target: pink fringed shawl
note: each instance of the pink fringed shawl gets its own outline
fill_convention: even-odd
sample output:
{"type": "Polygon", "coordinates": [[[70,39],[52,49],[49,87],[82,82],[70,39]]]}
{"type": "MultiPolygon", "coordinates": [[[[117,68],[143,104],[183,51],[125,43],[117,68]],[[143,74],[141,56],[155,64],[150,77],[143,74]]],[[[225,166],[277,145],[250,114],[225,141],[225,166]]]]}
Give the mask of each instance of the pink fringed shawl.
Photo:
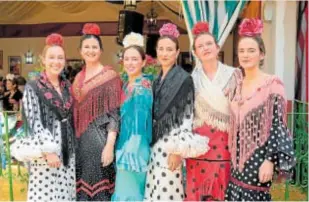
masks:
{"type": "Polygon", "coordinates": [[[82,133],[86,131],[90,123],[100,116],[104,114],[119,108],[120,104],[121,96],[121,81],[118,73],[111,68],[113,67],[105,66],[101,72],[89,80],[85,82],[85,68],[77,75],[74,82],[72,86],[72,92],[74,99],[74,121],[76,133],[76,137],[80,137],[82,133]]]}
{"type": "Polygon", "coordinates": [[[273,111],[276,96],[278,99],[278,109],[283,118],[284,124],[286,124],[286,101],[284,89],[282,81],[277,76],[270,76],[250,97],[242,98],[241,95],[241,90],[238,90],[236,95],[230,104],[231,112],[231,116],[229,142],[229,149],[231,154],[232,164],[233,167],[241,172],[243,170],[245,162],[249,159],[256,149],[264,145],[268,139],[272,125],[273,111]],[[239,161],[237,164],[237,146],[239,147],[239,161]],[[239,144],[237,145],[237,133],[239,137],[239,144]]]}

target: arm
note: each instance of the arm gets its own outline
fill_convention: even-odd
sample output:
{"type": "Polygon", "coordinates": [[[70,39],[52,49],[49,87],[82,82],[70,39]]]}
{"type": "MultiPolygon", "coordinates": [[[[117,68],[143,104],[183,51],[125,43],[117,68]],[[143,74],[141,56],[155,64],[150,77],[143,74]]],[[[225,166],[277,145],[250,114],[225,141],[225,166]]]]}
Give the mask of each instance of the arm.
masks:
{"type": "Polygon", "coordinates": [[[27,161],[43,157],[43,153],[53,153],[60,154],[60,145],[56,143],[50,131],[44,128],[41,119],[38,97],[30,86],[27,86],[25,90],[24,96],[22,101],[23,103],[23,108],[25,117],[27,124],[27,128],[29,131],[28,136],[17,140],[12,146],[12,155],[17,159],[23,161],[27,161]]]}
{"type": "Polygon", "coordinates": [[[188,92],[186,99],[186,111],[183,118],[182,124],[179,128],[180,131],[178,135],[169,135],[170,143],[167,149],[171,155],[170,159],[176,159],[180,156],[183,158],[196,157],[205,153],[209,150],[208,143],[208,137],[203,137],[193,133],[192,126],[193,128],[193,121],[194,113],[193,115],[194,107],[194,86],[192,78],[188,77],[184,84],[184,86],[180,89],[188,92]]]}
{"type": "Polygon", "coordinates": [[[270,135],[266,144],[266,150],[267,150],[263,164],[261,165],[259,175],[260,181],[266,182],[272,179],[274,167],[278,170],[284,171],[285,172],[289,172],[294,165],[295,165],[296,161],[294,154],[292,138],[289,134],[285,119],[286,114],[285,111],[286,105],[286,101],[281,95],[277,95],[272,99],[274,99],[273,103],[272,118],[272,123],[270,131],[270,135]]]}
{"type": "MultiPolygon", "coordinates": [[[[107,127],[108,135],[106,144],[103,149],[101,159],[103,166],[107,166],[113,162],[114,156],[114,147],[118,131],[119,131],[119,125],[120,119],[119,108],[116,108],[107,114],[108,116],[109,121],[107,127]]],[[[111,96],[115,96],[115,99],[111,99],[120,103],[118,104],[117,102],[118,107],[120,105],[121,95],[121,84],[120,77],[118,82],[118,80],[113,84],[113,88],[110,88],[110,94],[111,96]]]]}

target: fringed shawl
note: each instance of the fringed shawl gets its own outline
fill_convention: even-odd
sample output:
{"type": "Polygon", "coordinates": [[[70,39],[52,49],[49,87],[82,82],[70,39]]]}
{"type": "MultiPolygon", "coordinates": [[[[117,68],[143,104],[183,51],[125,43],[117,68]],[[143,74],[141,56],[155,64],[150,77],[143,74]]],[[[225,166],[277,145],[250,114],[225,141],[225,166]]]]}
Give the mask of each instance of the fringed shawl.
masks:
{"type": "MultiPolygon", "coordinates": [[[[50,82],[47,77],[45,71],[41,73],[41,74],[38,80],[28,82],[27,86],[28,85],[32,87],[39,99],[39,103],[41,111],[41,120],[44,128],[48,128],[48,123],[50,120],[51,115],[47,112],[52,112],[56,117],[60,123],[61,131],[61,149],[63,160],[64,165],[67,166],[69,162],[69,158],[73,156],[75,146],[74,143],[75,143],[74,134],[72,126],[72,107],[73,99],[70,90],[71,86],[68,80],[67,80],[61,76],[59,77],[62,96],[59,95],[50,82]],[[49,110],[45,111],[43,106],[46,106],[49,110]]],[[[31,125],[30,128],[34,128],[31,125]]],[[[23,113],[24,117],[26,115],[23,113]]]]}
{"type": "Polygon", "coordinates": [[[204,72],[203,67],[200,65],[196,67],[192,74],[193,79],[195,88],[195,107],[194,111],[195,115],[194,120],[194,128],[198,128],[206,124],[215,128],[223,132],[227,132],[229,128],[229,98],[239,84],[241,73],[238,69],[225,65],[218,61],[218,68],[215,76],[213,80],[211,81],[204,72]]]}
{"type": "Polygon", "coordinates": [[[75,100],[74,105],[74,121],[76,132],[76,136],[80,137],[84,131],[85,132],[89,124],[93,122],[96,118],[116,109],[120,107],[121,95],[121,81],[118,73],[108,66],[104,66],[103,70],[98,74],[89,80],[85,82],[85,75],[86,71],[85,66],[82,71],[77,75],[72,87],[72,93],[75,100]]]}
{"type": "Polygon", "coordinates": [[[265,82],[265,83],[255,90],[249,97],[243,98],[241,96],[241,89],[236,95],[232,101],[230,106],[231,108],[231,123],[229,139],[229,148],[231,155],[233,167],[241,172],[243,170],[245,162],[249,159],[256,149],[264,145],[267,141],[270,134],[270,130],[272,126],[273,112],[276,98],[278,98],[278,106],[279,114],[282,115],[284,124],[286,125],[286,101],[284,89],[282,81],[278,78],[274,76],[270,76],[265,82]],[[237,164],[237,147],[239,147],[239,159],[237,164]],[[239,144],[237,144],[237,135],[239,139],[239,144]]]}
{"type": "Polygon", "coordinates": [[[168,73],[165,79],[161,83],[161,78],[162,74],[156,79],[153,85],[154,98],[153,117],[153,128],[152,145],[156,143],[159,139],[168,134],[174,128],[179,127],[183,124],[184,117],[190,117],[193,112],[194,98],[194,85],[191,76],[184,70],[179,66],[174,66],[168,73]]]}

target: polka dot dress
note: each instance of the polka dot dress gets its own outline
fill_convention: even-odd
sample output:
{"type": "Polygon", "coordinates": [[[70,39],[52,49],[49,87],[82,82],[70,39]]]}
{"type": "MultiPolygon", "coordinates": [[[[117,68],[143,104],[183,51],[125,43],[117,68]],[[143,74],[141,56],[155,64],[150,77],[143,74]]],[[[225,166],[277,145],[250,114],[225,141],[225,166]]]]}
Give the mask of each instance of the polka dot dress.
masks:
{"type": "Polygon", "coordinates": [[[70,201],[75,200],[76,192],[75,183],[75,167],[74,160],[70,158],[70,164],[66,167],[62,166],[59,168],[51,168],[43,162],[31,163],[30,166],[30,170],[28,190],[27,200],[30,201],[39,201],[37,202],[46,201],[70,201]]]}
{"type": "Polygon", "coordinates": [[[165,137],[157,142],[153,147],[150,159],[149,168],[147,175],[146,185],[145,192],[145,199],[148,200],[155,201],[159,200],[168,201],[174,200],[178,201],[182,201],[184,198],[184,190],[182,176],[182,171],[181,167],[180,167],[174,171],[170,171],[168,168],[168,154],[165,148],[169,141],[168,137],[165,137]]]}
{"type": "Polygon", "coordinates": [[[105,167],[102,166],[101,159],[102,152],[107,140],[107,128],[108,123],[117,131],[118,124],[117,119],[119,111],[115,110],[108,114],[105,114],[98,118],[90,124],[89,124],[88,128],[81,136],[77,141],[76,160],[76,172],[77,201],[107,201],[111,200],[112,195],[114,191],[115,183],[115,176],[116,170],[114,162],[105,167]]]}
{"type": "Polygon", "coordinates": [[[186,201],[194,201],[217,200],[223,201],[225,196],[225,191],[227,187],[230,176],[230,155],[227,144],[228,140],[228,134],[215,129],[205,124],[205,125],[199,128],[195,129],[195,132],[203,136],[206,136],[210,139],[209,144],[210,150],[205,154],[195,158],[186,159],[186,176],[187,174],[186,183],[186,201]]]}
{"type": "MultiPolygon", "coordinates": [[[[272,126],[270,130],[270,135],[267,140],[265,144],[257,148],[248,160],[244,163],[244,169],[240,171],[232,166],[231,173],[231,179],[229,183],[228,188],[226,192],[226,200],[231,201],[270,201],[271,199],[270,191],[269,190],[271,186],[271,181],[262,184],[259,180],[259,169],[262,164],[266,159],[274,163],[275,169],[281,169],[288,170],[294,165],[295,161],[294,153],[291,139],[288,134],[286,126],[282,123],[282,113],[278,111],[278,102],[274,102],[274,115],[272,121],[272,126]]],[[[237,133],[237,150],[236,154],[238,165],[239,159],[239,147],[240,143],[239,139],[239,135],[237,133]]]]}
{"type": "Polygon", "coordinates": [[[173,171],[168,169],[168,158],[169,154],[178,154],[183,158],[192,157],[198,156],[205,153],[209,148],[207,144],[208,140],[204,137],[203,137],[190,133],[192,126],[193,114],[189,116],[184,117],[183,123],[178,127],[171,130],[169,134],[166,135],[161,139],[156,142],[152,148],[150,160],[148,168],[146,183],[145,194],[145,200],[162,200],[169,201],[173,200],[177,201],[181,201],[185,198],[184,189],[184,185],[182,171],[182,166],[173,171]]]}
{"type": "Polygon", "coordinates": [[[42,124],[41,117],[42,111],[48,111],[47,107],[40,110],[37,96],[31,88],[32,87],[27,86],[24,93],[23,104],[26,117],[32,134],[24,138],[18,139],[12,146],[12,155],[17,159],[21,161],[30,162],[29,177],[27,200],[30,201],[72,201],[76,199],[75,160],[75,156],[72,155],[67,166],[62,165],[58,168],[52,168],[47,165],[46,160],[42,158],[42,152],[57,153],[61,160],[61,135],[60,122],[56,120],[52,113],[48,113],[50,117],[49,117],[47,125],[48,129],[44,128],[42,124]]]}

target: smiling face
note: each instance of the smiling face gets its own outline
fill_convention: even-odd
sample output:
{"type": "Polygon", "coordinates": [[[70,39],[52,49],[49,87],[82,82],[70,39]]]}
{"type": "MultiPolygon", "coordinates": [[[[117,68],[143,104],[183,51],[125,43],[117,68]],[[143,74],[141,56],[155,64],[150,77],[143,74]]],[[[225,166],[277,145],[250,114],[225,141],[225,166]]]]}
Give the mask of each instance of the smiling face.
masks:
{"type": "Polygon", "coordinates": [[[81,50],[80,48],[80,53],[82,57],[85,61],[86,63],[88,62],[92,63],[97,62],[101,59],[100,58],[102,51],[99,44],[98,40],[92,37],[91,38],[87,38],[82,41],[81,50]]]}
{"type": "Polygon", "coordinates": [[[130,79],[131,78],[137,77],[140,76],[142,73],[142,69],[145,64],[145,56],[143,60],[143,58],[142,54],[136,49],[132,47],[130,48],[125,50],[123,57],[123,62],[124,68],[130,79]]]}
{"type": "Polygon", "coordinates": [[[252,38],[248,37],[247,37],[240,39],[238,46],[238,57],[240,66],[244,68],[245,69],[259,68],[261,62],[264,58],[264,53],[260,51],[260,48],[258,42],[252,38]]]}
{"type": "Polygon", "coordinates": [[[55,76],[59,76],[63,69],[64,69],[65,63],[65,54],[63,48],[59,46],[49,46],[51,47],[47,47],[43,53],[42,59],[43,65],[44,63],[45,69],[47,74],[55,76]]]}
{"type": "Polygon", "coordinates": [[[8,91],[15,90],[17,87],[16,81],[11,80],[7,80],[6,83],[6,87],[8,91]]]}
{"type": "Polygon", "coordinates": [[[157,47],[156,52],[157,50],[157,58],[162,67],[169,67],[173,66],[176,62],[180,51],[177,47],[177,45],[175,42],[168,38],[163,38],[158,41],[157,47]]]}
{"type": "Polygon", "coordinates": [[[216,43],[213,36],[209,35],[211,34],[204,34],[198,35],[194,42],[194,48],[196,56],[203,62],[211,61],[212,60],[216,60],[219,52],[219,47],[216,43]]]}

